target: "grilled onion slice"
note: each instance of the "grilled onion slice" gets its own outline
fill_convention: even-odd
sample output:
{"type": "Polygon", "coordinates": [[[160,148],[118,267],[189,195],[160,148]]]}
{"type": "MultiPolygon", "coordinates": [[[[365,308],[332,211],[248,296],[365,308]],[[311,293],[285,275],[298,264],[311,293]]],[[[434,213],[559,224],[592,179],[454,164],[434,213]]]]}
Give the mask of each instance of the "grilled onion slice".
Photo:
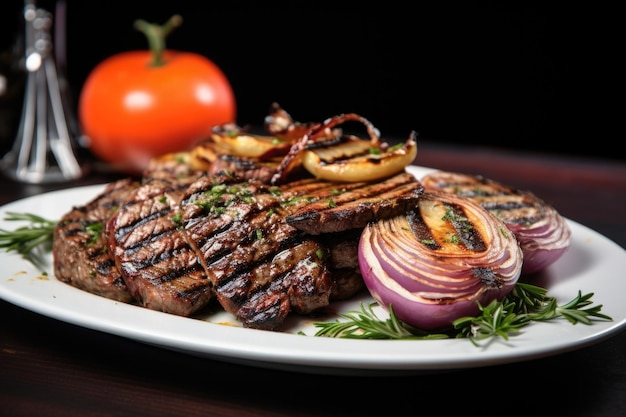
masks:
{"type": "Polygon", "coordinates": [[[531,192],[519,190],[484,177],[458,173],[441,171],[436,171],[425,176],[422,180],[424,187],[431,190],[438,189],[474,200],[502,220],[515,235],[522,249],[524,256],[524,262],[522,274],[530,274],[544,269],[559,259],[568,248],[571,242],[571,231],[564,218],[552,207],[531,192]]]}
{"type": "Polygon", "coordinates": [[[357,114],[349,113],[329,118],[319,125],[314,127],[294,144],[287,155],[283,159],[277,172],[272,179],[272,183],[276,184],[284,182],[295,168],[300,165],[316,178],[330,181],[349,182],[373,181],[389,177],[402,171],[414,160],[417,154],[416,132],[412,131],[405,143],[394,146],[380,140],[380,134],[378,130],[369,120],[357,114]],[[368,141],[353,135],[346,135],[337,127],[347,122],[361,122],[365,127],[369,136],[368,141]]]}
{"type": "Polygon", "coordinates": [[[286,182],[292,171],[302,165],[302,153],[309,149],[324,147],[341,140],[343,133],[339,126],[345,123],[354,121],[362,123],[365,127],[370,137],[369,144],[373,147],[381,147],[379,132],[371,122],[365,118],[355,113],[348,113],[339,115],[326,119],[323,123],[316,125],[309,131],[294,143],[288,153],[282,160],[278,169],[271,182],[275,185],[286,182]]]}
{"type": "Polygon", "coordinates": [[[261,160],[267,159],[278,155],[285,156],[291,147],[291,142],[274,136],[250,134],[244,129],[234,124],[226,124],[213,129],[210,138],[204,145],[212,147],[217,154],[230,155],[246,158],[257,158],[261,160]]]}
{"type": "Polygon", "coordinates": [[[420,329],[433,330],[449,327],[455,319],[466,316],[476,316],[479,312],[478,303],[485,306],[495,299],[500,300],[512,290],[520,275],[523,259],[521,250],[514,236],[502,221],[473,201],[440,191],[431,191],[423,194],[415,207],[402,215],[369,224],[363,231],[359,243],[359,267],[365,283],[373,298],[381,305],[388,309],[390,305],[399,319],[420,329]]]}
{"type": "Polygon", "coordinates": [[[403,144],[391,147],[374,145],[370,142],[352,136],[346,137],[344,141],[330,146],[310,149],[305,150],[302,156],[302,164],[305,169],[317,178],[332,181],[354,182],[359,181],[373,181],[389,177],[404,170],[406,166],[411,165],[417,154],[417,145],[415,139],[415,132],[412,132],[407,141],[403,144]]]}

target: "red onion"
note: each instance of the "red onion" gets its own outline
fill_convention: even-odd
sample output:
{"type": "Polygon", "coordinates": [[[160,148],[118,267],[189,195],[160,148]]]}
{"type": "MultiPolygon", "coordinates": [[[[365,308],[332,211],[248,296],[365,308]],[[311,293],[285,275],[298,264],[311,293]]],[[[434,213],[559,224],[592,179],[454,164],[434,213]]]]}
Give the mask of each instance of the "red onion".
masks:
{"type": "Polygon", "coordinates": [[[558,260],[569,247],[571,240],[571,232],[565,220],[556,210],[529,191],[522,191],[483,177],[443,171],[437,171],[424,176],[421,180],[425,188],[430,190],[439,189],[476,201],[505,223],[510,230],[514,233],[523,251],[524,259],[522,274],[530,274],[541,270],[558,260]]]}
{"type": "Polygon", "coordinates": [[[502,299],[512,290],[520,275],[522,264],[522,252],[513,234],[502,222],[475,202],[452,194],[439,191],[431,191],[423,194],[414,208],[401,215],[369,224],[364,230],[359,241],[359,266],[365,283],[372,297],[382,306],[388,309],[390,304],[399,319],[408,324],[424,330],[433,330],[449,327],[455,319],[466,316],[476,316],[479,312],[478,303],[485,306],[495,299],[502,299]]]}
{"type": "Polygon", "coordinates": [[[522,274],[530,274],[544,269],[558,260],[569,247],[571,240],[571,231],[565,220],[553,207],[545,205],[543,209],[541,217],[532,222],[519,224],[507,222],[505,218],[502,219],[508,227],[512,230],[519,242],[524,255],[524,262],[522,270],[522,274]]]}

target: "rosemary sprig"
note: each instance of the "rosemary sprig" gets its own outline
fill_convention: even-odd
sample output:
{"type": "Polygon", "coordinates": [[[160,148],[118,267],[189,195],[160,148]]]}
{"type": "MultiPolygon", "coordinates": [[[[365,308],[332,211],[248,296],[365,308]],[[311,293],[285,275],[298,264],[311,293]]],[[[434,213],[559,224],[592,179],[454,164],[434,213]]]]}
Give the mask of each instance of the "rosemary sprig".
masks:
{"type": "Polygon", "coordinates": [[[512,336],[522,333],[520,329],[533,322],[548,321],[563,318],[574,324],[581,323],[589,325],[595,320],[605,320],[612,321],[612,318],[601,313],[602,305],[593,306],[591,300],[593,293],[583,294],[579,291],[577,296],[563,305],[558,305],[556,299],[548,295],[546,289],[526,283],[517,282],[510,294],[501,301],[494,300],[486,306],[478,305],[481,313],[475,317],[463,317],[455,320],[449,333],[432,333],[411,327],[399,320],[390,305],[388,319],[382,320],[373,311],[374,302],[366,306],[361,302],[361,310],[352,310],[347,313],[339,315],[342,320],[313,323],[319,329],[314,336],[345,338],[382,339],[438,339],[451,337],[460,338],[467,338],[478,347],[480,341],[486,340],[488,343],[500,337],[507,341],[512,336]]]}
{"type": "Polygon", "coordinates": [[[583,295],[579,289],[577,296],[568,302],[562,305],[558,305],[555,298],[548,295],[546,289],[526,283],[518,282],[511,293],[505,298],[505,302],[513,303],[519,300],[519,304],[514,305],[515,313],[526,315],[527,321],[545,321],[562,317],[574,324],[580,322],[586,324],[591,324],[594,318],[596,319],[612,321],[611,317],[600,313],[602,305],[592,306],[591,299],[595,293],[588,293],[583,295]]]}
{"type": "Polygon", "coordinates": [[[360,304],[360,310],[350,310],[345,313],[338,314],[344,321],[337,320],[332,322],[320,322],[313,324],[320,329],[314,336],[323,336],[337,338],[370,339],[438,339],[447,338],[448,336],[444,334],[427,333],[411,327],[400,321],[393,311],[393,307],[390,307],[389,313],[389,318],[385,320],[380,319],[373,310],[373,307],[378,304],[374,302],[366,306],[362,301],[360,304]]]}
{"type": "Polygon", "coordinates": [[[29,224],[11,231],[0,229],[0,248],[4,248],[7,252],[14,251],[20,254],[37,267],[41,268],[45,265],[44,254],[49,253],[52,249],[53,232],[57,222],[49,220],[37,215],[29,213],[20,213],[8,212],[4,220],[11,221],[25,221],[29,224]]]}

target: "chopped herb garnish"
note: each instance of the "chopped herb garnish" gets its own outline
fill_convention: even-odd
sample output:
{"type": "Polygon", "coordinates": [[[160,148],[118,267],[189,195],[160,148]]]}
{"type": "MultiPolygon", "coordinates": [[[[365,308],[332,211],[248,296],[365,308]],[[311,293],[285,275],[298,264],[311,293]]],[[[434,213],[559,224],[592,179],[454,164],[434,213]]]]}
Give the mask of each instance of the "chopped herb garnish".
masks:
{"type": "Polygon", "coordinates": [[[280,202],[283,207],[293,206],[301,202],[310,202],[314,200],[313,197],[297,196],[292,196],[280,202]]]}
{"type": "Polygon", "coordinates": [[[180,212],[176,212],[171,218],[172,222],[178,225],[180,225],[182,222],[182,213],[179,211],[180,212]]]}
{"type": "Polygon", "coordinates": [[[388,149],[388,152],[393,152],[402,148],[405,144],[403,143],[399,143],[392,146],[388,149]]]}
{"type": "Polygon", "coordinates": [[[101,235],[104,227],[102,222],[97,222],[86,226],[86,230],[89,234],[90,235],[88,240],[87,245],[93,245],[98,239],[101,235]]]}
{"type": "Polygon", "coordinates": [[[469,220],[465,217],[460,215],[456,212],[450,206],[446,206],[446,212],[444,216],[443,215],[442,220],[447,221],[449,221],[453,223],[467,223],[469,220]]]}
{"type": "Polygon", "coordinates": [[[226,208],[234,205],[239,202],[250,204],[254,203],[254,196],[252,191],[248,187],[248,182],[235,185],[215,184],[208,190],[203,193],[194,200],[194,204],[200,206],[208,215],[218,216],[226,212],[226,208]]]}
{"type": "Polygon", "coordinates": [[[448,243],[458,244],[460,243],[460,239],[459,236],[453,233],[448,232],[444,241],[448,243]]]}

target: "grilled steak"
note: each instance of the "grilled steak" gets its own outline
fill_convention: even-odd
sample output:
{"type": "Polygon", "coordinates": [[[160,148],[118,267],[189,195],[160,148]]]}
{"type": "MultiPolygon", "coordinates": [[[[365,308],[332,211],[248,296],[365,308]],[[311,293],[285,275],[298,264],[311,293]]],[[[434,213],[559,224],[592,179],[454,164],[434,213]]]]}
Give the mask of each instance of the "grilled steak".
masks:
{"type": "Polygon", "coordinates": [[[189,176],[174,180],[167,178],[152,178],[147,180],[128,197],[107,224],[106,233],[109,238],[110,250],[132,296],[144,307],[183,316],[188,316],[204,307],[213,297],[211,282],[206,279],[203,267],[199,261],[194,248],[186,239],[186,234],[181,230],[178,209],[182,193],[195,176],[189,176]]]}
{"type": "Polygon", "coordinates": [[[53,258],[55,275],[59,280],[86,291],[118,301],[129,302],[133,300],[121,275],[108,251],[108,245],[101,233],[107,221],[126,197],[140,185],[136,182],[126,178],[109,184],[102,193],[85,205],[74,208],[60,219],[55,228],[53,235],[53,258]]]}
{"type": "Polygon", "coordinates": [[[277,168],[278,164],[270,161],[258,161],[251,158],[244,158],[228,155],[219,155],[216,160],[212,162],[210,167],[207,171],[209,175],[217,175],[228,172],[242,179],[254,179],[265,183],[269,183],[277,168]]]}
{"type": "Polygon", "coordinates": [[[168,154],[161,157],[152,159],[147,167],[142,174],[142,181],[146,182],[152,179],[159,179],[173,181],[177,181],[180,179],[183,183],[187,184],[200,175],[199,169],[194,166],[190,153],[174,153],[168,154]]]}
{"type": "Polygon", "coordinates": [[[200,179],[190,186],[181,206],[184,228],[190,240],[194,242],[206,267],[206,273],[213,286],[219,302],[225,310],[235,315],[245,327],[277,331],[291,311],[304,314],[329,304],[332,281],[327,263],[328,253],[324,247],[310,236],[288,225],[284,220],[281,191],[256,181],[238,182],[225,178],[219,181],[207,176],[200,179]]]}
{"type": "Polygon", "coordinates": [[[327,247],[330,252],[330,257],[329,261],[332,277],[332,283],[331,300],[343,300],[351,298],[360,291],[365,289],[365,284],[362,278],[358,262],[358,243],[362,229],[358,228],[336,233],[326,233],[319,236],[320,241],[327,247]]]}
{"type": "MultiPolygon", "coordinates": [[[[305,187],[305,197],[316,198],[315,202],[298,206],[297,210],[287,216],[286,221],[293,226],[308,233],[313,234],[327,233],[365,227],[369,222],[403,213],[410,207],[414,206],[423,191],[422,185],[411,174],[401,173],[387,179],[373,183],[349,183],[340,185],[333,183],[320,183],[319,181],[307,180],[299,182],[305,187]],[[324,184],[323,188],[316,189],[314,194],[306,193],[306,183],[311,184],[324,184]]],[[[288,187],[293,192],[298,192],[298,184],[293,184],[288,187]]]]}
{"type": "Polygon", "coordinates": [[[410,175],[403,173],[377,183],[333,183],[309,178],[278,186],[254,179],[244,179],[225,173],[209,175],[205,172],[187,171],[172,159],[155,165],[146,172],[141,184],[127,179],[110,185],[100,196],[85,206],[76,208],[66,215],[56,231],[55,254],[55,272],[60,279],[91,292],[126,302],[134,301],[147,308],[183,316],[192,316],[215,299],[245,327],[279,331],[289,313],[307,314],[329,304],[330,300],[347,298],[364,288],[357,264],[357,242],[360,231],[369,221],[396,214],[415,201],[422,192],[421,184],[410,175]],[[96,223],[104,224],[104,238],[96,233],[96,246],[88,226],[96,223]],[[70,253],[75,254],[75,262],[64,262],[70,253]]]}

